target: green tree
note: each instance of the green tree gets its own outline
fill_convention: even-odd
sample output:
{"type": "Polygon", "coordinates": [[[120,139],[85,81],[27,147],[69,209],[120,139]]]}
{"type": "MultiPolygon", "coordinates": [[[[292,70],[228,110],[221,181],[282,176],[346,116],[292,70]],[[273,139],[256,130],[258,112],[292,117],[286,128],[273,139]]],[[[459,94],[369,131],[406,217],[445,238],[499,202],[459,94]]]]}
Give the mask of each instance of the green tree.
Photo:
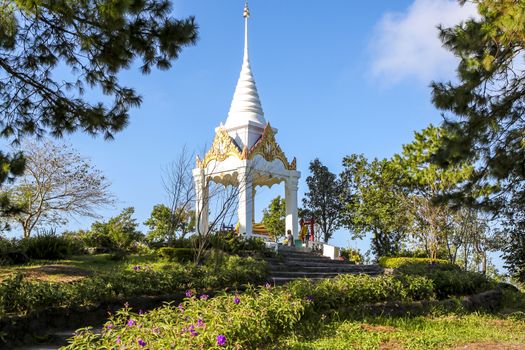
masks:
{"type": "Polygon", "coordinates": [[[512,203],[503,212],[504,217],[503,224],[501,231],[505,244],[503,246],[503,257],[505,261],[505,266],[513,277],[522,283],[525,283],[525,207],[520,203],[512,203]]]}
{"type": "Polygon", "coordinates": [[[169,245],[173,243],[178,238],[183,238],[195,229],[195,215],[193,211],[188,211],[183,208],[179,208],[172,212],[170,208],[163,204],[154,205],[150,218],[144,223],[150,230],[147,235],[147,239],[152,242],[155,241],[165,243],[169,245]],[[176,237],[178,233],[180,237],[176,237]]]}
{"type": "Polygon", "coordinates": [[[343,213],[343,224],[352,231],[355,238],[361,238],[367,233],[372,232],[372,251],[378,256],[394,256],[400,253],[402,241],[409,231],[411,223],[408,195],[401,183],[401,174],[396,164],[391,161],[374,159],[371,163],[363,156],[354,154],[343,158],[344,172],[340,175],[344,185],[344,193],[345,203],[343,213]]]}
{"type": "Polygon", "coordinates": [[[328,242],[334,233],[341,225],[343,205],[340,198],[342,191],[342,183],[334,173],[330,172],[328,168],[318,159],[314,159],[310,164],[309,168],[311,175],[306,178],[306,182],[308,187],[308,191],[303,199],[303,205],[315,219],[319,226],[322,233],[324,242],[328,242]]]}
{"type": "Polygon", "coordinates": [[[282,197],[278,196],[273,199],[267,209],[263,209],[263,217],[262,221],[268,231],[270,238],[276,241],[280,238],[285,235],[286,225],[286,208],[285,199],[280,199],[282,197]]]}
{"type": "MultiPolygon", "coordinates": [[[[102,134],[108,140],[127,125],[130,108],[140,106],[141,98],[133,89],[120,83],[118,75],[122,69],[127,69],[137,62],[142,73],[149,73],[153,67],[166,70],[180,54],[183,47],[194,44],[197,39],[197,30],[194,18],[176,19],[172,17],[172,8],[170,0],[31,0],[0,0],[0,137],[17,142],[25,135],[42,136],[47,133],[58,136],[79,130],[92,135],[102,134]],[[106,96],[99,102],[88,101],[85,97],[88,90],[98,91],[106,96]]],[[[13,176],[20,174],[23,163],[19,155],[7,155],[3,152],[0,156],[0,187],[6,180],[6,174],[13,176]]],[[[0,211],[8,213],[11,209],[3,194],[0,211]]]]}
{"type": "Polygon", "coordinates": [[[120,214],[110,219],[106,222],[96,222],[91,226],[90,234],[95,242],[100,242],[103,244],[108,241],[111,246],[107,247],[118,253],[127,253],[132,249],[133,243],[142,241],[143,235],[138,230],[138,224],[133,217],[135,211],[133,207],[124,208],[120,214]]]}
{"type": "Polygon", "coordinates": [[[452,260],[455,254],[450,243],[450,237],[455,217],[454,211],[445,204],[436,203],[436,198],[455,188],[471,178],[474,170],[473,166],[466,162],[461,162],[447,168],[442,168],[431,162],[431,157],[441,146],[446,135],[446,130],[431,125],[420,132],[416,132],[413,142],[404,146],[401,154],[393,156],[393,160],[402,175],[399,182],[409,194],[410,208],[414,219],[411,231],[422,243],[431,258],[437,258],[438,251],[447,251],[448,257],[452,260]]]}

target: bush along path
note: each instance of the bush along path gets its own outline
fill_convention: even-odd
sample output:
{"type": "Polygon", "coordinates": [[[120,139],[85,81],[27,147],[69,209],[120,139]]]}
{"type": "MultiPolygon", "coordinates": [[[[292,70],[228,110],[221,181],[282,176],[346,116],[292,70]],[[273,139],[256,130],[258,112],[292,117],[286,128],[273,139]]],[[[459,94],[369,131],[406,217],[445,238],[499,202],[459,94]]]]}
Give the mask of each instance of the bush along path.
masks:
{"type": "Polygon", "coordinates": [[[164,301],[181,300],[186,289],[193,289],[209,293],[226,288],[242,288],[248,284],[261,284],[266,281],[267,271],[266,263],[250,258],[243,258],[236,256],[224,256],[220,265],[216,266],[211,265],[195,266],[191,264],[170,264],[168,269],[155,269],[148,265],[137,265],[126,268],[96,273],[79,281],[68,283],[60,283],[29,280],[22,274],[17,274],[0,281],[0,348],[5,347],[10,348],[14,345],[30,344],[41,338],[45,338],[56,330],[62,331],[87,325],[100,325],[106,320],[108,311],[119,310],[127,301],[135,307],[147,309],[160,306],[164,301]]]}
{"type": "Polygon", "coordinates": [[[436,293],[433,282],[425,277],[400,275],[371,277],[364,275],[342,275],[335,278],[323,280],[316,283],[305,280],[292,282],[283,286],[273,287],[268,284],[257,289],[250,289],[241,294],[233,295],[224,294],[210,299],[207,294],[197,295],[188,290],[185,301],[177,305],[170,304],[147,313],[135,313],[128,309],[122,310],[108,320],[100,334],[88,328],[78,330],[66,349],[108,348],[145,349],[247,349],[264,348],[276,343],[279,338],[300,330],[311,331],[320,328],[320,323],[343,308],[353,307],[368,304],[390,302],[404,303],[435,299],[436,293]]]}

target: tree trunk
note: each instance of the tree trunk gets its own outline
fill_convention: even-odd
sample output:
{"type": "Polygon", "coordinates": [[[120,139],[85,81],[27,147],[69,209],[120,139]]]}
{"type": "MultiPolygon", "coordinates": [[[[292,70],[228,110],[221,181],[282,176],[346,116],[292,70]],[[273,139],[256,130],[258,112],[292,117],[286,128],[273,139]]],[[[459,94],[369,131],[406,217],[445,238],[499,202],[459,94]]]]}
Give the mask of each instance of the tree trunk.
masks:
{"type": "Polygon", "coordinates": [[[30,238],[31,231],[28,225],[23,225],[23,235],[24,239],[26,239],[30,238]]]}

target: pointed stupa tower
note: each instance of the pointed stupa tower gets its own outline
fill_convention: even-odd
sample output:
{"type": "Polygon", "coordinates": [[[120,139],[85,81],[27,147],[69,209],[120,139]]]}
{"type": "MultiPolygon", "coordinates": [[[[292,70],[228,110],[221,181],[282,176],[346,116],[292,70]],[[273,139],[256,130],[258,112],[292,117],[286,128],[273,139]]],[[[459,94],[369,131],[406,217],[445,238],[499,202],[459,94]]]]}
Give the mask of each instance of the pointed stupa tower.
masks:
{"type": "Polygon", "coordinates": [[[243,14],[245,21],[244,54],[242,67],[226,122],[224,126],[226,130],[241,148],[247,147],[251,148],[260,137],[267,124],[252,71],[249,58],[248,23],[249,25],[250,11],[246,0],[243,14]]]}
{"type": "Polygon", "coordinates": [[[296,159],[290,162],[278,144],[275,138],[276,131],[265,119],[254,77],[250,66],[248,44],[248,23],[250,11],[246,0],[244,10],[245,30],[244,56],[241,71],[227,118],[225,123],[216,128],[213,144],[202,160],[197,156],[197,166],[193,172],[195,184],[196,198],[195,208],[198,232],[206,235],[209,231],[220,229],[220,227],[210,227],[208,222],[209,202],[213,200],[209,192],[209,183],[213,182],[238,188],[238,232],[245,235],[267,237],[267,232],[263,225],[254,223],[254,199],[256,186],[270,186],[285,182],[286,216],[286,230],[290,230],[296,238],[298,231],[297,196],[299,173],[296,169],[296,159]]]}

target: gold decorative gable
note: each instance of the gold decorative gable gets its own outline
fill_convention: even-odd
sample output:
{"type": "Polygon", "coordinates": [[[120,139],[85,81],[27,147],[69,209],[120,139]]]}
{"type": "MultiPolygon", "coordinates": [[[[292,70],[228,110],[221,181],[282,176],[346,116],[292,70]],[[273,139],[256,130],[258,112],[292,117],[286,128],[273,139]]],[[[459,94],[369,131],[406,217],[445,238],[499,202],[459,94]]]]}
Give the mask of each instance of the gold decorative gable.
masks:
{"type": "Polygon", "coordinates": [[[219,127],[216,133],[212,146],[202,161],[198,156],[196,162],[198,168],[204,168],[212,161],[216,161],[221,162],[232,156],[236,157],[241,160],[254,159],[255,155],[261,155],[265,160],[270,162],[276,159],[280,160],[288,170],[296,170],[296,159],[289,163],[284,153],[276,141],[274,132],[270,124],[267,124],[262,135],[252,148],[249,151],[246,147],[241,151],[234,141],[223,127],[219,127]]]}
{"type": "Polygon", "coordinates": [[[273,129],[269,123],[268,123],[265,128],[261,137],[250,150],[248,158],[253,159],[255,155],[261,155],[265,160],[270,162],[276,159],[280,160],[288,170],[296,170],[296,160],[292,161],[292,163],[289,163],[284,153],[276,141],[275,136],[273,129]]]}
{"type": "Polygon", "coordinates": [[[203,161],[201,163],[200,159],[197,159],[197,167],[203,168],[207,166],[211,160],[220,161],[224,161],[224,160],[231,156],[237,157],[239,159],[246,159],[246,155],[244,155],[236,144],[223,127],[219,127],[216,133],[212,146],[206,155],[203,161]]]}

